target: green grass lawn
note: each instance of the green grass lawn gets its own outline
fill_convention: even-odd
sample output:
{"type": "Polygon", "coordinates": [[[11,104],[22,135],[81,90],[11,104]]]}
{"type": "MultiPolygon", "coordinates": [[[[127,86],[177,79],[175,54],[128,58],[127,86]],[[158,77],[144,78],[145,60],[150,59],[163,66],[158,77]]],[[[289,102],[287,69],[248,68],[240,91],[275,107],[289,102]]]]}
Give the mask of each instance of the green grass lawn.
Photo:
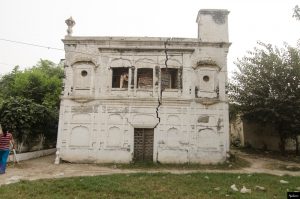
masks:
{"type": "Polygon", "coordinates": [[[22,181],[15,184],[5,185],[0,187],[0,197],[5,199],[14,198],[43,198],[47,199],[70,198],[120,198],[134,198],[138,199],[145,198],[193,198],[197,199],[202,198],[213,198],[217,199],[224,198],[256,198],[260,199],[279,198],[286,198],[287,190],[293,191],[300,186],[300,177],[283,176],[283,177],[261,174],[255,174],[251,175],[245,174],[229,174],[207,173],[199,173],[175,175],[176,174],[161,173],[151,174],[139,173],[137,174],[120,174],[89,177],[77,177],[58,179],[31,181],[22,181]],[[233,192],[230,188],[233,183],[241,190],[243,184],[248,188],[252,189],[252,193],[244,194],[237,192],[233,192]],[[256,185],[265,187],[266,191],[255,190],[256,185]],[[278,181],[282,179],[288,181],[288,184],[282,184],[278,181]],[[221,189],[218,191],[213,189],[217,187],[221,189]]]}

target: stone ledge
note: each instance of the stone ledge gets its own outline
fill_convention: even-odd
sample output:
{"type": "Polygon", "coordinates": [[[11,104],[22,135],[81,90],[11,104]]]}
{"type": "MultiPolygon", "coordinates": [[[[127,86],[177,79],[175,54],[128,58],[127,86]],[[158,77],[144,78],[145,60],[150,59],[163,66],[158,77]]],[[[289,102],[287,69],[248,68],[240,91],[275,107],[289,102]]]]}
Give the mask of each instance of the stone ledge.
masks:
{"type": "MultiPolygon", "coordinates": [[[[54,154],[56,152],[56,148],[52,148],[54,149],[49,149],[37,151],[32,152],[22,153],[17,154],[17,157],[18,161],[22,161],[36,158],[49,155],[52,154],[54,154]]],[[[12,162],[14,160],[14,156],[12,153],[10,156],[9,154],[8,162],[12,162]]]]}

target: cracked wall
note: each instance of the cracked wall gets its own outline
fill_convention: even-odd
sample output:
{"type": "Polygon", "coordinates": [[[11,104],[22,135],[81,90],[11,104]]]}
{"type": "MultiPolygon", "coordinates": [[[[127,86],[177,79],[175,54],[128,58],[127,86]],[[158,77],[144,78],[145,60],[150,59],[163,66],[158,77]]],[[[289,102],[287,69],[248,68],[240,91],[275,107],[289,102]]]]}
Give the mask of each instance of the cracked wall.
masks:
{"type": "Polygon", "coordinates": [[[58,138],[57,145],[60,158],[72,162],[120,162],[127,163],[133,161],[134,157],[135,129],[153,129],[153,161],[165,163],[214,163],[223,162],[229,149],[228,118],[228,107],[225,91],[227,65],[226,58],[230,43],[219,43],[199,42],[199,39],[181,38],[109,37],[68,37],[64,39],[66,53],[64,91],[61,103],[58,138]]]}

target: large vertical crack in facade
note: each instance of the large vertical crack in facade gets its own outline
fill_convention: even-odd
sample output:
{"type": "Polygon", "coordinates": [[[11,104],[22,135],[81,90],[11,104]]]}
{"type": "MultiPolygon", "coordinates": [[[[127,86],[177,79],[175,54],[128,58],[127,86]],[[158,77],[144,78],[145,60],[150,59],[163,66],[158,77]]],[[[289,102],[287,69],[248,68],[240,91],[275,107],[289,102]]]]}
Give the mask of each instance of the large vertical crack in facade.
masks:
{"type": "Polygon", "coordinates": [[[166,59],[165,57],[165,62],[166,72],[168,70],[168,66],[167,63],[169,59],[168,55],[168,51],[167,47],[168,43],[170,40],[170,38],[168,38],[164,43],[164,50],[166,59]]]}
{"type": "MultiPolygon", "coordinates": [[[[156,117],[158,118],[158,122],[155,126],[154,128],[156,128],[160,122],[161,120],[160,116],[159,115],[159,109],[162,104],[162,95],[164,90],[165,89],[161,87],[160,89],[160,93],[158,97],[158,106],[156,108],[156,117]]],[[[165,62],[166,74],[168,71],[168,62],[169,58],[167,46],[169,41],[170,41],[170,38],[166,38],[168,39],[164,42],[164,50],[165,56],[165,60],[164,64],[165,62]]],[[[160,81],[161,81],[160,77],[159,80],[160,81]]]]}

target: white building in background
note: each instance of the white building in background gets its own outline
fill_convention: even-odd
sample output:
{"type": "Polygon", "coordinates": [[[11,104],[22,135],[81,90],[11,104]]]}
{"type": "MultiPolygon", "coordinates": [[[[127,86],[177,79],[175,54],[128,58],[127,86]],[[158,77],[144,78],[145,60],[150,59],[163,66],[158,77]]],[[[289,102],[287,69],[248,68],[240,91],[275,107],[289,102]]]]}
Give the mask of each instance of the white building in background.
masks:
{"type": "Polygon", "coordinates": [[[142,160],[166,163],[216,163],[224,161],[229,150],[229,137],[228,104],[225,89],[227,78],[227,55],[230,44],[228,40],[228,10],[209,10],[200,10],[197,17],[198,29],[198,38],[122,37],[82,37],[72,36],[72,27],[76,24],[71,18],[65,22],[69,25],[67,36],[63,40],[65,48],[65,70],[64,91],[61,101],[57,145],[57,158],[72,162],[120,162],[125,163],[142,160]]]}

